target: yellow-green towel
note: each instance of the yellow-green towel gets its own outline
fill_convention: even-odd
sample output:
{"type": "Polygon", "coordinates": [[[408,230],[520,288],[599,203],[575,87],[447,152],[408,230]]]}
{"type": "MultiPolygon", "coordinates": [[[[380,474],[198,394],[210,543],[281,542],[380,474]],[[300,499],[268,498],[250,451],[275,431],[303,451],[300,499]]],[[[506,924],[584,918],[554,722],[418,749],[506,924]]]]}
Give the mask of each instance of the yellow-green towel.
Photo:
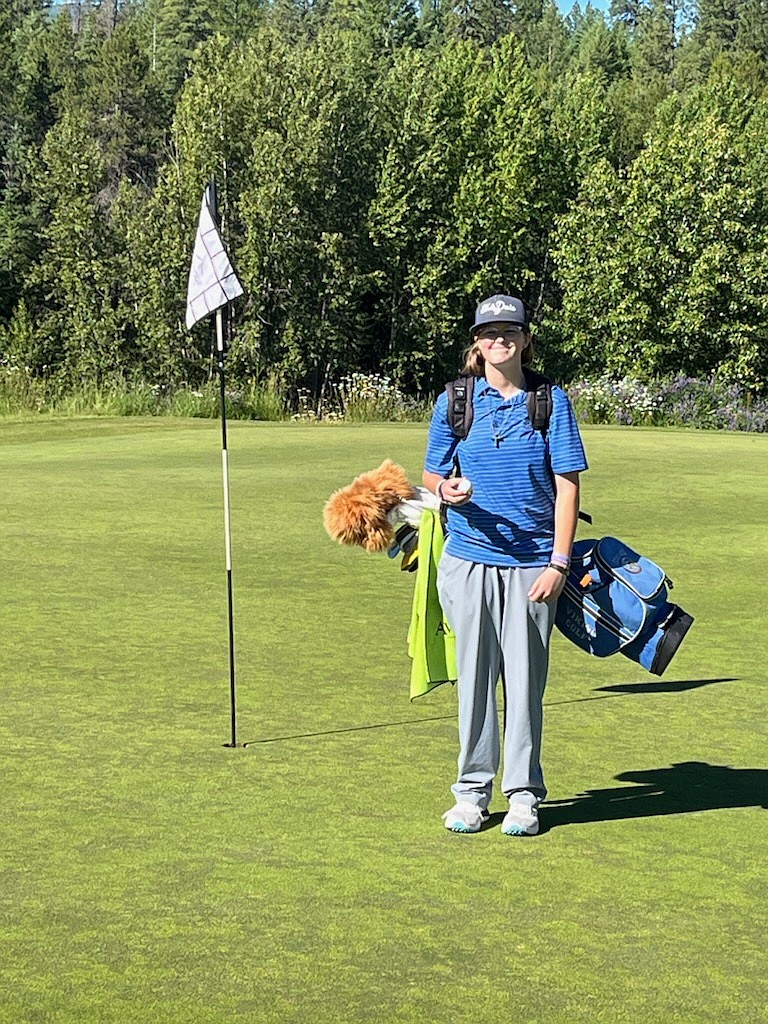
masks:
{"type": "Polygon", "coordinates": [[[438,511],[426,510],[422,513],[418,539],[418,558],[411,620],[408,635],[408,653],[413,660],[410,681],[410,700],[423,695],[442,683],[456,681],[455,637],[444,617],[437,593],[437,569],[443,549],[444,537],[438,511]]]}

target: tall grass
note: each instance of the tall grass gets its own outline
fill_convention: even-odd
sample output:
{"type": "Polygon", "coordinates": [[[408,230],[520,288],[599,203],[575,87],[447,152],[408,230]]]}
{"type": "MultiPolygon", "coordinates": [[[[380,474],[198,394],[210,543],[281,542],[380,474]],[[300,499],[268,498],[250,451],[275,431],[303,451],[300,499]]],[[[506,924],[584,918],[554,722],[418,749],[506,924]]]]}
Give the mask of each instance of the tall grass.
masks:
{"type": "MultiPolygon", "coordinates": [[[[220,410],[220,386],[216,378],[199,387],[182,386],[168,390],[142,381],[133,381],[120,375],[103,382],[84,381],[68,387],[56,379],[31,378],[19,368],[0,367],[0,416],[28,416],[45,415],[69,417],[98,416],[173,416],[193,418],[217,418],[220,410]]],[[[358,422],[396,422],[423,421],[430,416],[431,403],[417,401],[404,394],[389,378],[377,375],[351,374],[332,386],[318,404],[307,389],[300,389],[291,397],[279,379],[272,376],[242,385],[231,385],[226,392],[227,414],[230,419],[276,421],[289,419],[358,422]]]]}
{"type": "MultiPolygon", "coordinates": [[[[681,426],[754,432],[768,432],[768,398],[751,396],[735,385],[712,378],[705,380],[679,376],[646,384],[628,376],[618,381],[606,376],[573,382],[566,388],[581,423],[638,426],[681,426]]],[[[198,387],[183,386],[167,389],[118,375],[108,381],[66,385],[58,378],[32,378],[21,368],[0,365],[0,417],[33,417],[41,414],[66,417],[103,416],[171,416],[193,418],[218,418],[220,407],[219,382],[215,378],[198,387]]],[[[234,420],[380,422],[423,422],[431,416],[432,402],[408,397],[392,379],[378,374],[352,373],[329,385],[320,401],[303,387],[291,393],[277,376],[230,386],[226,392],[227,416],[234,420]]]]}
{"type": "MultiPolygon", "coordinates": [[[[213,380],[198,388],[184,386],[168,390],[142,382],[133,382],[121,377],[98,383],[87,381],[65,388],[55,380],[35,379],[17,371],[7,370],[0,377],[0,416],[48,415],[66,417],[101,416],[170,416],[201,418],[215,418],[219,415],[220,403],[219,383],[213,380]]],[[[288,404],[275,379],[269,378],[226,391],[227,415],[233,419],[279,421],[289,418],[288,404]]]]}

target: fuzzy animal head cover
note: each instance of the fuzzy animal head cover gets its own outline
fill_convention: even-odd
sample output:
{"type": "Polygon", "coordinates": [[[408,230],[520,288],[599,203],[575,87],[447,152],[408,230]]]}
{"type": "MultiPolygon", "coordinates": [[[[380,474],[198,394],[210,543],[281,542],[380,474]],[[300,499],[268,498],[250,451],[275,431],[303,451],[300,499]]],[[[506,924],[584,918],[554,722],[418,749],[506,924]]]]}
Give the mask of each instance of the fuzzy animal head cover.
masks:
{"type": "Polygon", "coordinates": [[[387,514],[403,500],[413,498],[415,491],[402,468],[390,460],[385,460],[379,467],[356,477],[349,485],[334,492],[325,504],[323,516],[325,528],[330,536],[342,544],[362,547],[369,552],[384,552],[393,544],[394,530],[387,514]]]}

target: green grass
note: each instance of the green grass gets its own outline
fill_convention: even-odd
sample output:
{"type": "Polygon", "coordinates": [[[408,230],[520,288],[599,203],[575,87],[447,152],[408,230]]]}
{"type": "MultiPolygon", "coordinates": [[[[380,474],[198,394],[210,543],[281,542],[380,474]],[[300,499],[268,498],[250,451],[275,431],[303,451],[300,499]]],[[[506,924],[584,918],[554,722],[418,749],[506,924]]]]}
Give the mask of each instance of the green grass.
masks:
{"type": "Polygon", "coordinates": [[[412,579],[386,558],[337,547],[323,533],[320,509],[329,492],[390,455],[418,476],[426,434],[423,425],[319,426],[232,423],[230,441],[240,737],[248,748],[230,751],[219,439],[216,422],[151,419],[0,422],[2,632],[3,666],[0,1022],[33,1024],[282,1022],[530,1022],[534,1024],[755,1022],[765,1018],[767,663],[765,592],[768,437],[600,427],[584,430],[592,469],[584,478],[584,501],[599,533],[615,533],[660,562],[677,584],[674,596],[698,621],[660,682],[623,658],[592,660],[556,636],[545,724],[545,765],[552,803],[536,840],[509,840],[495,827],[474,836],[451,836],[440,826],[456,764],[455,691],[447,686],[410,705],[405,641],[412,579]]]}

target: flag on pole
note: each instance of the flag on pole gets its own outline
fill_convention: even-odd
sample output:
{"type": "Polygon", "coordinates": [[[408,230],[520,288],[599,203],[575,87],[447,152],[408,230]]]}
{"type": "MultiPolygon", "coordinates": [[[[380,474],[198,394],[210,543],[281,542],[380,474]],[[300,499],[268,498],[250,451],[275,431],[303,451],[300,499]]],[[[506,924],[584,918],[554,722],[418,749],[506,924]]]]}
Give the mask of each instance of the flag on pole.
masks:
{"type": "Polygon", "coordinates": [[[227,580],[230,695],[231,741],[224,746],[232,747],[243,746],[237,743],[233,589],[232,581],[231,525],[226,413],[225,366],[225,344],[222,308],[244,292],[230,261],[218,229],[218,212],[215,182],[211,180],[204,193],[190,271],[187,298],[186,323],[188,330],[212,312],[216,313],[215,329],[217,364],[219,373],[222,438],[222,478],[223,482],[225,551],[227,580]]]}
{"type": "Polygon", "coordinates": [[[206,187],[203,198],[189,277],[187,294],[186,325],[188,329],[213,312],[243,294],[243,289],[235,273],[219,232],[215,212],[215,200],[211,184],[206,187]]]}

